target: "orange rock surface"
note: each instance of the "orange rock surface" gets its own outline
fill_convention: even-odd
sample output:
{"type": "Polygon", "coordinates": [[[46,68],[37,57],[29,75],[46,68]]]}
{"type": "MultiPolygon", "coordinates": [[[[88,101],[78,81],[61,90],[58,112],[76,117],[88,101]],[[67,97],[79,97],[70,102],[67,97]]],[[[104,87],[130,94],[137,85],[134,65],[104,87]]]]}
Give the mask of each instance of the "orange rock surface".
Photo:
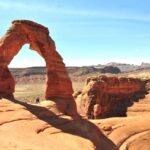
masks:
{"type": "Polygon", "coordinates": [[[120,150],[149,150],[150,148],[150,143],[149,145],[150,137],[150,93],[148,93],[143,99],[139,99],[139,101],[133,103],[135,104],[128,108],[127,115],[127,117],[117,117],[105,119],[93,120],[91,121],[98,126],[104,134],[114,142],[119,149],[120,150]]]}
{"type": "Polygon", "coordinates": [[[99,128],[92,123],[86,120],[82,119],[75,120],[68,116],[63,115],[56,105],[56,103],[52,101],[44,101],[39,105],[31,105],[15,100],[12,102],[5,99],[1,99],[0,102],[0,142],[1,140],[0,149],[3,150],[25,150],[29,149],[42,150],[117,150],[116,146],[99,130],[99,128]]]}
{"type": "MultiPolygon", "coordinates": [[[[63,115],[56,105],[55,101],[44,101],[39,105],[31,105],[17,101],[12,102],[5,99],[0,100],[0,142],[1,140],[0,149],[3,150],[12,150],[29,149],[60,150],[76,150],[74,149],[83,150],[113,150],[117,149],[124,150],[128,149],[131,150],[149,150],[150,148],[149,142],[150,138],[150,98],[150,94],[147,94],[145,98],[141,99],[128,109],[128,117],[113,117],[115,118],[89,120],[89,121],[83,119],[73,120],[71,117],[63,115]],[[116,144],[117,148],[113,145],[116,144]]],[[[61,103],[59,105],[57,104],[58,107],[61,103]]]]}
{"type": "Polygon", "coordinates": [[[146,115],[139,115],[132,117],[112,118],[106,119],[92,120],[92,122],[98,126],[107,136],[110,139],[114,142],[119,149],[120,150],[149,150],[150,148],[149,139],[150,141],[150,121],[149,114],[144,114],[146,115]],[[108,130],[109,129],[111,130],[108,130]]]}
{"type": "Polygon", "coordinates": [[[138,100],[139,98],[144,96],[146,94],[145,83],[145,82],[138,79],[128,78],[107,77],[105,76],[100,76],[96,77],[92,77],[88,78],[86,84],[83,89],[82,92],[80,92],[75,95],[78,111],[81,114],[89,118],[102,118],[116,116],[124,116],[126,115],[127,107],[132,105],[134,101],[138,100]]]}
{"type": "Polygon", "coordinates": [[[15,89],[15,82],[13,78],[8,69],[8,66],[10,62],[11,62],[15,55],[17,55],[20,50],[24,44],[30,44],[30,49],[34,50],[35,51],[45,60],[47,69],[47,78],[46,85],[45,98],[48,99],[61,99],[70,102],[67,102],[69,106],[67,106],[68,113],[72,114],[77,112],[76,111],[75,104],[72,95],[73,91],[71,82],[65,67],[65,65],[62,58],[56,50],[55,44],[51,37],[50,38],[48,28],[34,22],[25,20],[16,20],[12,22],[12,26],[10,27],[6,33],[0,40],[0,97],[9,98],[13,98],[13,94],[15,89]]]}

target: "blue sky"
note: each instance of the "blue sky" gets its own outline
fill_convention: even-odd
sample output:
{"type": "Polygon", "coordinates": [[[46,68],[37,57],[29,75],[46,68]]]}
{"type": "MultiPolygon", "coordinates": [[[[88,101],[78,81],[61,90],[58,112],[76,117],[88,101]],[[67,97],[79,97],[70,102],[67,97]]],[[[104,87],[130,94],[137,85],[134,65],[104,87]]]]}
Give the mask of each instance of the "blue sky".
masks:
{"type": "MultiPolygon", "coordinates": [[[[32,20],[44,25],[50,29],[50,35],[55,41],[58,52],[62,55],[67,66],[74,66],[91,65],[110,62],[114,61],[116,62],[140,64],[142,62],[150,62],[150,8],[150,0],[93,0],[95,1],[89,0],[41,0],[4,0],[6,1],[0,0],[0,36],[2,36],[11,25],[11,21],[18,19],[23,19],[32,20]]],[[[13,60],[10,65],[10,67],[19,67],[38,66],[45,65],[44,61],[36,52],[29,50],[28,45],[25,45],[19,53],[13,60]]]]}

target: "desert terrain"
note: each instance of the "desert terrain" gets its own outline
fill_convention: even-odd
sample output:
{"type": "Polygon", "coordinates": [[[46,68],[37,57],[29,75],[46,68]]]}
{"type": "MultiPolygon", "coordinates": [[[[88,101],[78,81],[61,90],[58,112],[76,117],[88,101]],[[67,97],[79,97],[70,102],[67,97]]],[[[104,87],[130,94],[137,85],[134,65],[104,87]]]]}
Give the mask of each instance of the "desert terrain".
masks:
{"type": "Polygon", "coordinates": [[[142,63],[140,66],[130,65],[131,64],[109,63],[104,65],[77,67],[66,67],[61,56],[56,49],[55,43],[49,34],[49,30],[44,26],[29,20],[15,20],[5,34],[0,40],[0,106],[0,149],[3,150],[64,150],[118,150],[150,150],[150,130],[150,84],[149,75],[150,73],[149,64],[142,63]],[[36,51],[45,59],[46,67],[16,68],[8,68],[9,64],[25,43],[30,44],[30,48],[36,51]]]}
{"type": "MultiPolygon", "coordinates": [[[[87,78],[90,77],[98,75],[102,75],[113,76],[124,77],[139,78],[143,80],[148,79],[150,79],[150,64],[144,63],[139,66],[130,64],[126,64],[116,63],[112,62],[114,63],[109,63],[105,65],[90,66],[78,67],[67,67],[68,72],[71,79],[73,88],[75,93],[76,92],[82,90],[87,78]],[[104,73],[102,73],[105,67],[109,67],[107,66],[111,67],[104,73]],[[120,72],[115,73],[114,70],[116,71],[116,68],[120,70],[120,72]],[[102,66],[99,68],[97,70],[97,66],[102,66]]],[[[10,68],[10,70],[15,79],[16,83],[15,96],[17,98],[21,98],[22,100],[26,99],[27,101],[32,102],[32,100],[34,104],[35,97],[40,96],[42,101],[44,95],[46,76],[46,67],[32,67],[28,68],[10,68]],[[33,96],[33,101],[32,99],[33,96]]]]}
{"type": "MultiPolygon", "coordinates": [[[[148,92],[145,97],[140,99],[127,109],[127,117],[111,117],[111,118],[88,120],[97,126],[102,133],[116,145],[121,150],[150,150],[149,140],[150,142],[150,117],[149,119],[150,111],[150,93],[148,92]]],[[[46,70],[43,66],[43,70],[41,74],[37,71],[35,71],[39,69],[31,68],[22,68],[21,71],[16,71],[16,69],[10,69],[15,78],[17,83],[15,93],[15,97],[20,100],[26,102],[31,103],[35,103],[36,96],[40,97],[41,105],[49,105],[44,100],[44,91],[46,76],[46,70]],[[23,72],[27,72],[24,75],[23,72]]],[[[150,70],[148,67],[139,69],[140,67],[139,65],[138,68],[133,71],[127,70],[120,73],[119,74],[107,73],[104,74],[91,71],[91,67],[86,67],[86,73],[85,69],[73,67],[75,68],[73,72],[68,69],[68,72],[71,78],[74,90],[74,92],[81,90],[85,84],[86,78],[92,76],[96,75],[118,76],[138,78],[144,80],[150,78],[150,70]]],[[[71,140],[76,141],[75,145],[80,146],[76,149],[93,149],[88,145],[89,141],[78,139],[71,137],[70,141],[71,140]],[[82,141],[82,144],[77,142],[82,141]]],[[[52,130],[48,132],[53,135],[53,132],[57,132],[52,130]]],[[[9,103],[5,100],[4,101],[5,103],[9,103]]],[[[60,134],[65,134],[64,132],[60,134]]],[[[16,148],[17,146],[19,144],[16,144],[16,148]]],[[[69,141],[69,136],[68,139],[69,141]]]]}

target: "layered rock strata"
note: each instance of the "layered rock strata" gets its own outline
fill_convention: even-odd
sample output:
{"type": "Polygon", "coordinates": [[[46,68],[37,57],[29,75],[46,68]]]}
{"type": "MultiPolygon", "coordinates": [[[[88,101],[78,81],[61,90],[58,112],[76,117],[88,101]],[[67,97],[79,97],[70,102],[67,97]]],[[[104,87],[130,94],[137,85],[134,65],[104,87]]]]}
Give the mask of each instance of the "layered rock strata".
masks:
{"type": "Polygon", "coordinates": [[[78,112],[84,116],[88,117],[89,118],[103,118],[115,116],[126,116],[127,107],[132,105],[134,101],[136,101],[140,98],[144,96],[146,93],[145,82],[138,79],[130,78],[121,78],[113,77],[99,76],[97,77],[92,77],[88,78],[84,87],[82,91],[75,94],[74,95],[77,104],[78,112]]]}

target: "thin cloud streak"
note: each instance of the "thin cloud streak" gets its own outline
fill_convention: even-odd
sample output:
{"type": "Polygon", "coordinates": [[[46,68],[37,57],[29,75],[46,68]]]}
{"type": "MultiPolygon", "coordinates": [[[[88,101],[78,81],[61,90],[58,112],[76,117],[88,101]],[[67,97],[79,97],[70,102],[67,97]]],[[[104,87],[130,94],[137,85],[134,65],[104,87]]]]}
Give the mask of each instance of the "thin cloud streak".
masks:
{"type": "Polygon", "coordinates": [[[140,21],[150,21],[150,15],[143,15],[128,13],[121,13],[120,11],[118,12],[114,12],[106,11],[108,12],[103,11],[99,11],[77,10],[73,9],[75,8],[70,9],[66,8],[60,8],[54,5],[49,6],[47,5],[39,4],[29,5],[25,3],[15,2],[7,2],[1,1],[0,4],[0,8],[3,9],[10,9],[23,10],[34,11],[43,12],[51,14],[62,15],[76,16],[83,17],[95,17],[105,19],[123,20],[140,21]]]}

